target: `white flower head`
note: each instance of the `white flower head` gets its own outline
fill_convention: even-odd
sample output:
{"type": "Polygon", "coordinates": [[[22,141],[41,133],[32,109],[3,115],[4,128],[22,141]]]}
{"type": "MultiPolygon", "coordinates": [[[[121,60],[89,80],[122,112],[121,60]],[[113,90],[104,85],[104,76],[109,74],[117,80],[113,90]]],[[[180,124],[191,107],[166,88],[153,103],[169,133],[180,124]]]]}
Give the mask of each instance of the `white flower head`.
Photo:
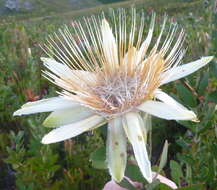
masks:
{"type": "Polygon", "coordinates": [[[148,182],[152,182],[152,175],[151,166],[146,148],[147,131],[150,126],[150,115],[169,120],[187,120],[198,121],[194,112],[187,109],[161,90],[160,89],[161,85],[168,83],[186,76],[194,72],[211,61],[213,57],[203,57],[200,59],[180,66],[180,63],[184,55],[185,51],[182,46],[185,36],[184,30],[179,31],[177,39],[177,25],[172,23],[165,39],[161,39],[165,30],[167,19],[165,18],[159,35],[151,49],[150,46],[154,30],[155,20],[155,14],[153,13],[148,34],[144,40],[144,15],[137,16],[135,9],[132,9],[132,16],[129,32],[127,26],[127,20],[125,11],[121,9],[118,14],[114,13],[113,22],[113,29],[103,14],[102,18],[90,17],[92,18],[84,18],[83,22],[73,22],[73,26],[74,34],[66,27],[53,37],[49,38],[44,50],[51,58],[41,58],[44,64],[47,69],[44,73],[45,77],[63,89],[58,97],[50,98],[34,102],[30,102],[23,105],[21,109],[17,110],[13,115],[22,115],[43,112],[52,112],[45,121],[44,125],[50,127],[57,127],[42,138],[42,143],[47,144],[62,141],[76,136],[86,131],[94,129],[108,122],[107,154],[108,166],[111,175],[113,179],[119,182],[123,179],[127,160],[126,148],[128,139],[132,145],[137,162],[143,175],[148,182]]]}

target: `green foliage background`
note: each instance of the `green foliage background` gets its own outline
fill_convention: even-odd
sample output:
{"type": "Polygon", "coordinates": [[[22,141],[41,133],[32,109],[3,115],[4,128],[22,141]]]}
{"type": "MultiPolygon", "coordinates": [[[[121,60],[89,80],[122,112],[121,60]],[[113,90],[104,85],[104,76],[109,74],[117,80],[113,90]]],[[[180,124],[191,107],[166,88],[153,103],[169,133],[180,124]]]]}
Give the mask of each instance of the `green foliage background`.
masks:
{"type": "MultiPolygon", "coordinates": [[[[129,1],[82,10],[63,13],[48,9],[47,13],[48,17],[41,17],[47,11],[30,13],[26,12],[17,13],[9,17],[3,17],[0,21],[0,147],[0,189],[7,190],[17,189],[22,190],[36,190],[45,189],[49,190],[70,189],[94,190],[101,189],[110,178],[107,171],[100,168],[105,168],[103,163],[104,155],[101,150],[105,146],[106,136],[106,126],[93,132],[84,134],[64,142],[50,145],[42,145],[40,141],[42,137],[48,130],[41,125],[47,114],[21,117],[12,117],[13,112],[26,102],[55,95],[56,88],[41,76],[42,65],[40,59],[44,54],[39,45],[43,43],[48,35],[56,31],[64,24],[70,25],[72,19],[78,19],[83,15],[96,13],[104,9],[109,16],[108,7],[129,7],[133,4],[138,7],[138,11],[144,10],[148,19],[152,8],[157,12],[159,21],[165,12],[176,21],[185,29],[187,36],[185,46],[188,48],[184,63],[194,60],[207,55],[217,55],[217,15],[215,11],[214,1],[192,0],[171,0],[166,2],[162,0],[150,1],[129,1]],[[99,170],[92,168],[98,166],[99,170]],[[94,152],[99,148],[98,153],[94,152]]],[[[201,123],[166,121],[154,118],[153,131],[152,163],[154,167],[159,164],[159,159],[165,139],[170,143],[168,161],[163,173],[176,182],[182,190],[191,190],[196,189],[217,190],[217,118],[215,107],[217,100],[217,69],[216,58],[209,65],[185,79],[166,86],[164,90],[168,92],[180,102],[197,113],[201,123]]],[[[137,169],[130,165],[126,174],[138,182],[143,180],[137,169]]],[[[152,186],[146,186],[147,190],[156,189],[165,190],[170,188],[156,184],[152,186]]],[[[159,32],[159,26],[157,26],[156,36],[159,32]]]]}

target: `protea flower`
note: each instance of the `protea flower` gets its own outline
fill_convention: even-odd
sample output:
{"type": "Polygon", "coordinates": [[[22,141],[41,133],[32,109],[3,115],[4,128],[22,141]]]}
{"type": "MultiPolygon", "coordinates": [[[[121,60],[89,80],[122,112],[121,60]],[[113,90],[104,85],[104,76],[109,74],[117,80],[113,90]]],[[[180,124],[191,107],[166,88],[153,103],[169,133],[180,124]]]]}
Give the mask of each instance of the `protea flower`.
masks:
{"type": "Polygon", "coordinates": [[[151,115],[168,120],[187,120],[198,121],[194,112],[187,109],[159,88],[163,85],[184,77],[194,72],[211,61],[212,57],[203,57],[200,59],[180,66],[180,64],[185,52],[182,46],[185,36],[183,29],[177,35],[177,25],[172,23],[166,37],[163,41],[161,39],[166,27],[166,18],[164,19],[159,36],[151,48],[149,47],[152,39],[155,22],[155,14],[152,15],[149,31],[146,38],[144,40],[144,16],[142,13],[138,19],[135,10],[133,10],[130,28],[127,28],[127,22],[125,10],[121,10],[118,14],[115,13],[112,21],[114,27],[113,29],[103,14],[100,18],[93,17],[89,18],[84,18],[84,22],[74,22],[73,29],[77,37],[75,38],[68,28],[63,29],[49,39],[45,49],[50,58],[41,58],[45,66],[48,70],[44,72],[45,77],[61,88],[62,90],[57,97],[50,98],[24,104],[14,115],[23,115],[41,112],[52,112],[46,119],[43,124],[49,127],[56,127],[52,131],[43,137],[42,143],[47,144],[63,141],[76,136],[86,131],[92,130],[108,122],[107,151],[107,158],[109,171],[113,179],[120,183],[124,175],[127,159],[126,148],[128,139],[132,145],[138,165],[144,177],[148,182],[152,182],[152,176],[151,165],[148,156],[146,146],[147,129],[151,115]]]}

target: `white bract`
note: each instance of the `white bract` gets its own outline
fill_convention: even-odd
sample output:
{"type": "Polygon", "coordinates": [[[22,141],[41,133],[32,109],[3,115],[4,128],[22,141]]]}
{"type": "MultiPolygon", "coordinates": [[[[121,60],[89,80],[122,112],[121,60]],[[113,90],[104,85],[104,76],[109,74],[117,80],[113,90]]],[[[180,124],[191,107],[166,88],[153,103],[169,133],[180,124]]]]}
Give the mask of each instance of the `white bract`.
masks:
{"type": "Polygon", "coordinates": [[[132,11],[131,27],[127,28],[126,14],[124,10],[120,10],[118,14],[114,14],[113,23],[114,29],[104,17],[100,18],[92,17],[88,19],[86,17],[82,23],[75,21],[73,27],[75,33],[73,35],[67,27],[48,39],[45,49],[50,58],[42,58],[44,65],[47,69],[44,73],[45,77],[51,81],[62,89],[59,96],[25,104],[18,110],[13,115],[23,115],[44,112],[52,112],[45,121],[43,125],[56,128],[43,137],[42,143],[47,144],[58,142],[74,137],[89,130],[92,130],[108,122],[107,157],[109,171],[113,179],[119,182],[123,179],[127,161],[127,138],[132,145],[137,162],[145,179],[149,182],[152,182],[152,176],[151,165],[146,148],[147,137],[147,133],[150,128],[150,115],[169,120],[187,120],[198,121],[194,112],[187,109],[160,89],[162,85],[184,77],[194,72],[211,61],[213,56],[203,57],[198,60],[182,65],[180,63],[184,55],[185,51],[182,47],[185,35],[183,29],[177,35],[177,25],[172,23],[165,40],[162,40],[166,25],[166,17],[161,27],[161,31],[154,45],[150,48],[155,22],[155,14],[152,15],[149,32],[144,40],[144,14],[137,17],[134,8],[132,11]]]}

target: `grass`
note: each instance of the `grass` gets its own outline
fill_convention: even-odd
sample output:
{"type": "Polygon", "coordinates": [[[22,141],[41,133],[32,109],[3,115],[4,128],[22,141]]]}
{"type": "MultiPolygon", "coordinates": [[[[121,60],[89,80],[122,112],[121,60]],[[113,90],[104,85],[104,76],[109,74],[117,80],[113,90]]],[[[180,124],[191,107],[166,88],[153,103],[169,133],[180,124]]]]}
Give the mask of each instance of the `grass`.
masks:
{"type": "MultiPolygon", "coordinates": [[[[50,12],[46,10],[45,13],[46,15],[43,13],[30,14],[26,13],[9,17],[9,19],[6,17],[2,17],[0,23],[4,24],[5,23],[7,24],[14,21],[29,22],[42,21],[45,19],[60,18],[67,19],[78,18],[76,17],[87,16],[93,14],[99,13],[99,12],[107,10],[107,8],[126,8],[136,6],[136,7],[151,8],[158,12],[175,12],[173,11],[182,12],[186,10],[184,9],[193,9],[201,5],[204,2],[201,0],[193,0],[193,1],[189,3],[190,2],[187,3],[182,0],[178,0],[178,1],[171,0],[167,1],[166,5],[164,0],[153,1],[151,0],[125,0],[125,1],[99,5],[96,7],[87,8],[87,7],[76,10],[71,11],[66,8],[66,10],[63,5],[64,11],[64,12],[56,10],[54,9],[58,8],[57,4],[55,2],[53,5],[55,8],[50,7],[50,12]],[[38,16],[42,15],[44,16],[38,16]]],[[[46,3],[44,6],[46,7],[46,3]]]]}

